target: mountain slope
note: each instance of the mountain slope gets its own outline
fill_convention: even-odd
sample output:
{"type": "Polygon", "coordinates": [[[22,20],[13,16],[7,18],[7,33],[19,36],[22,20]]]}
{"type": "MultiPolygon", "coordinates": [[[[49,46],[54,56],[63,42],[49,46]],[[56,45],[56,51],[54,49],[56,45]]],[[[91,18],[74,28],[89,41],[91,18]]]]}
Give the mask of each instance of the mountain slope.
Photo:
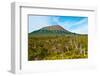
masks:
{"type": "Polygon", "coordinates": [[[75,33],[73,33],[65,29],[59,25],[55,25],[51,26],[47,26],[40,29],[32,32],[28,34],[31,36],[56,36],[69,35],[75,35],[75,33]]]}
{"type": "Polygon", "coordinates": [[[44,27],[40,30],[59,30],[68,31],[66,30],[62,27],[59,25],[55,25],[51,26],[44,27]]]}

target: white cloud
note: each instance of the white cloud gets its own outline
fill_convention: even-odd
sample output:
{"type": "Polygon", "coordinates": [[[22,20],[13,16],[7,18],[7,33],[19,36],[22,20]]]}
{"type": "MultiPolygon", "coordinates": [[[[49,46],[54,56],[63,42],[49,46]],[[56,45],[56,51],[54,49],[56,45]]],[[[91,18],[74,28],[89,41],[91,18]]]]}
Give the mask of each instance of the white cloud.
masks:
{"type": "Polygon", "coordinates": [[[85,24],[83,24],[83,25],[72,30],[70,31],[73,32],[81,34],[88,34],[88,26],[85,24]]]}
{"type": "Polygon", "coordinates": [[[30,19],[29,32],[31,32],[35,30],[37,30],[43,27],[52,25],[53,23],[55,25],[56,24],[60,25],[65,28],[65,29],[76,33],[83,34],[87,34],[88,32],[88,22],[87,18],[82,19],[79,21],[74,22],[72,21],[73,22],[69,21],[66,20],[65,22],[61,22],[60,19],[60,17],[58,16],[52,16],[54,17],[48,16],[31,16],[30,19]]]}
{"type": "Polygon", "coordinates": [[[62,23],[63,27],[68,30],[72,32],[78,33],[81,34],[87,34],[88,32],[88,21],[86,17],[85,19],[79,20],[81,21],[73,22],[66,22],[62,23]]]}
{"type": "Polygon", "coordinates": [[[80,21],[75,23],[74,25],[73,23],[74,29],[72,26],[72,31],[76,33],[83,34],[88,34],[88,19],[87,18],[80,20],[80,21]],[[75,26],[76,26],[76,27],[75,28],[75,26]]]}
{"type": "Polygon", "coordinates": [[[75,23],[70,25],[70,27],[73,27],[74,25],[74,27],[79,25],[80,26],[85,26],[83,24],[87,23],[88,19],[86,18],[81,20],[77,22],[75,22],[75,23]]]}

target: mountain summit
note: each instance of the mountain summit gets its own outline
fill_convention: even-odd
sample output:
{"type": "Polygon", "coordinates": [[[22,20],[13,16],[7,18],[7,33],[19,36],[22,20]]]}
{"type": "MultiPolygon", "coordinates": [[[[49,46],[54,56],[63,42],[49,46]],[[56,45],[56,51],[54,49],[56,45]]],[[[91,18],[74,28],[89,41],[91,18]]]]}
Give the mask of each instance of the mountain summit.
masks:
{"type": "Polygon", "coordinates": [[[47,26],[42,28],[42,30],[59,30],[66,31],[64,28],[59,25],[54,25],[50,26],[47,26]]]}
{"type": "Polygon", "coordinates": [[[74,35],[76,33],[73,33],[65,29],[59,25],[54,25],[50,26],[47,26],[40,29],[32,32],[28,34],[31,36],[59,36],[70,35],[74,35]]]}

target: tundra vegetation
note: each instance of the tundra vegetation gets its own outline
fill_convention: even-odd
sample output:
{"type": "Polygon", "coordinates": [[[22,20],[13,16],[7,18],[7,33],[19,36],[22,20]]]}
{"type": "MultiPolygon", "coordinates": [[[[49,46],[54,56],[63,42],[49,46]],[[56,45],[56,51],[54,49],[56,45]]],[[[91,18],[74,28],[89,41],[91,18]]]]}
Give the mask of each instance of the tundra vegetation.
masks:
{"type": "Polygon", "coordinates": [[[69,35],[67,36],[28,36],[28,59],[29,61],[36,60],[51,60],[66,59],[77,59],[84,58],[88,58],[88,42],[87,44],[88,40],[88,36],[86,35],[69,35]]]}

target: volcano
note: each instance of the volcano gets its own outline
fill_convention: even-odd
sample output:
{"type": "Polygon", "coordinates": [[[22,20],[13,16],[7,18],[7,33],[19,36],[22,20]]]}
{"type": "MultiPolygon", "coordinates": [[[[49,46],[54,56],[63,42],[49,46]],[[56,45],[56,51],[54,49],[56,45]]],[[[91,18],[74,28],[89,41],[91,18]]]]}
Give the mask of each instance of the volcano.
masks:
{"type": "Polygon", "coordinates": [[[58,25],[54,25],[50,26],[47,26],[40,29],[32,32],[28,34],[31,36],[60,36],[71,35],[75,35],[77,33],[73,33],[63,28],[62,26],[58,25]]]}

